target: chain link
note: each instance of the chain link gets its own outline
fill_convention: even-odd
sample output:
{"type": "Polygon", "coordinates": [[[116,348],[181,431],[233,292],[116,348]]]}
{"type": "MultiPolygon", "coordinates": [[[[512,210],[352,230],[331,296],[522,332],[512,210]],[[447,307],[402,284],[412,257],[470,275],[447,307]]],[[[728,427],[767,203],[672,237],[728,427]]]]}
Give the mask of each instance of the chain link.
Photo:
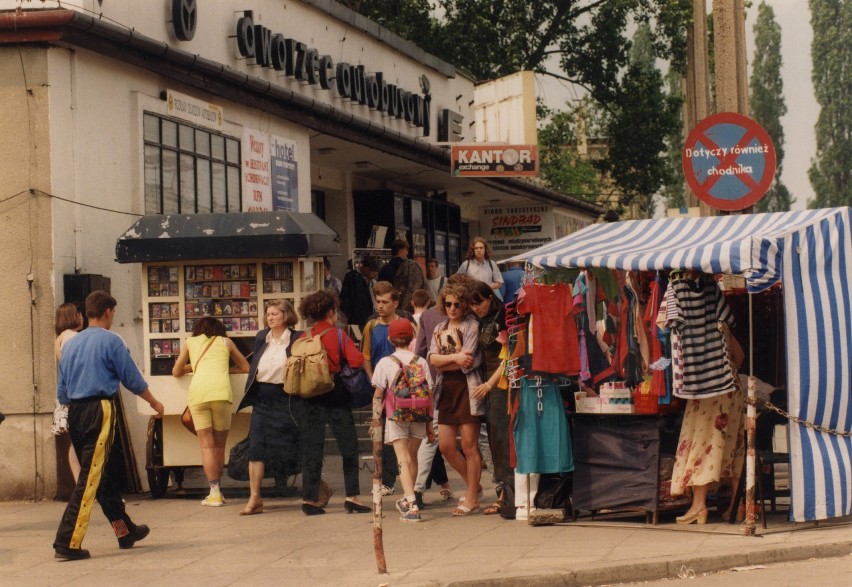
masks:
{"type": "Polygon", "coordinates": [[[787,419],[795,423],[810,429],[832,435],[848,438],[852,437],[852,431],[844,431],[832,429],[817,425],[809,421],[804,420],[778,407],[766,400],[759,398],[751,398],[745,397],[746,403],[750,403],[756,407],[763,406],[767,409],[774,412],[787,419]]]}

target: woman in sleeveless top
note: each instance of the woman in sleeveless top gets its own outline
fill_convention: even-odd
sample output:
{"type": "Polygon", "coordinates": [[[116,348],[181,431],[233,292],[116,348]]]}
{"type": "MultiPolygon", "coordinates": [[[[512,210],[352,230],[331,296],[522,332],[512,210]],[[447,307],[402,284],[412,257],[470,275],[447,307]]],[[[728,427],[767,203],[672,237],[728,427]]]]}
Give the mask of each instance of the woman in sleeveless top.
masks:
{"type": "Polygon", "coordinates": [[[225,447],[231,421],[233,395],[230,382],[229,373],[248,373],[249,363],[229,338],[221,321],[212,317],[204,317],[197,321],[192,336],[187,339],[174,365],[172,374],[177,378],[192,372],[193,377],[189,387],[188,404],[201,448],[202,464],[210,486],[210,493],[201,503],[207,506],[221,506],[225,503],[220,490],[220,482],[224,467],[225,447]],[[230,367],[231,358],[236,366],[230,367]]]}

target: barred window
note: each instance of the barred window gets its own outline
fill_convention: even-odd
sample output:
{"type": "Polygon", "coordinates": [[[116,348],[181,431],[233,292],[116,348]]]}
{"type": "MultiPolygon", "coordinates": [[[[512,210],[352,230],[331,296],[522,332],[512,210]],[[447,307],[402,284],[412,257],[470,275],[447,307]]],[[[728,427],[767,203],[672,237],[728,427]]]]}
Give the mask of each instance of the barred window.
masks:
{"type": "Polygon", "coordinates": [[[145,183],[145,214],[187,214],[217,212],[241,212],[241,187],[240,142],[236,139],[182,122],[145,112],[143,116],[145,183]]]}

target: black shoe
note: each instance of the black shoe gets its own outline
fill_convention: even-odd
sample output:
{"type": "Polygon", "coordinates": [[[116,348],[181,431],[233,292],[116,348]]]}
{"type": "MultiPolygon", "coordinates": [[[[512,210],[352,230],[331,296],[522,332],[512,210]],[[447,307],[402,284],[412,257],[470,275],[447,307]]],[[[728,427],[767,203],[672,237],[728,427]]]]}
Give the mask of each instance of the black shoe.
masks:
{"type": "Polygon", "coordinates": [[[348,500],[344,502],[344,508],[347,513],[367,513],[372,511],[371,507],[353,502],[348,500]]]}
{"type": "Polygon", "coordinates": [[[414,491],[415,499],[415,500],[417,507],[421,510],[426,508],[425,502],[424,504],[423,500],[423,492],[414,491]]]}
{"type": "Polygon", "coordinates": [[[309,516],[316,515],[324,514],[326,513],[324,509],[320,507],[314,505],[303,503],[302,506],[302,510],[304,514],[309,516]]]}
{"type": "Polygon", "coordinates": [[[85,549],[76,549],[59,546],[54,546],[55,554],[55,558],[67,560],[81,560],[90,558],[90,552],[85,549]]]}
{"type": "Polygon", "coordinates": [[[130,533],[118,539],[119,547],[122,549],[129,549],[133,547],[135,543],[144,539],[150,533],[150,528],[146,525],[137,525],[139,526],[134,526],[130,533]]]}

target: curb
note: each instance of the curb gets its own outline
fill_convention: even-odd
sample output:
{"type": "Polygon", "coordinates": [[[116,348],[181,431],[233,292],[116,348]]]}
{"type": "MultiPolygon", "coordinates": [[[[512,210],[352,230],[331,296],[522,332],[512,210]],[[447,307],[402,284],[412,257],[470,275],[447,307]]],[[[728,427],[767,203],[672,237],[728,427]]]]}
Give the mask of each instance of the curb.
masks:
{"type": "Polygon", "coordinates": [[[557,571],[539,574],[448,582],[446,587],[490,587],[499,586],[510,587],[520,585],[527,587],[551,586],[574,587],[587,587],[676,578],[683,567],[689,569],[697,575],[729,570],[735,567],[798,561],[816,558],[834,558],[852,554],[852,540],[842,542],[773,548],[751,552],[662,561],[651,561],[633,564],[624,564],[561,572],[557,571]]]}

